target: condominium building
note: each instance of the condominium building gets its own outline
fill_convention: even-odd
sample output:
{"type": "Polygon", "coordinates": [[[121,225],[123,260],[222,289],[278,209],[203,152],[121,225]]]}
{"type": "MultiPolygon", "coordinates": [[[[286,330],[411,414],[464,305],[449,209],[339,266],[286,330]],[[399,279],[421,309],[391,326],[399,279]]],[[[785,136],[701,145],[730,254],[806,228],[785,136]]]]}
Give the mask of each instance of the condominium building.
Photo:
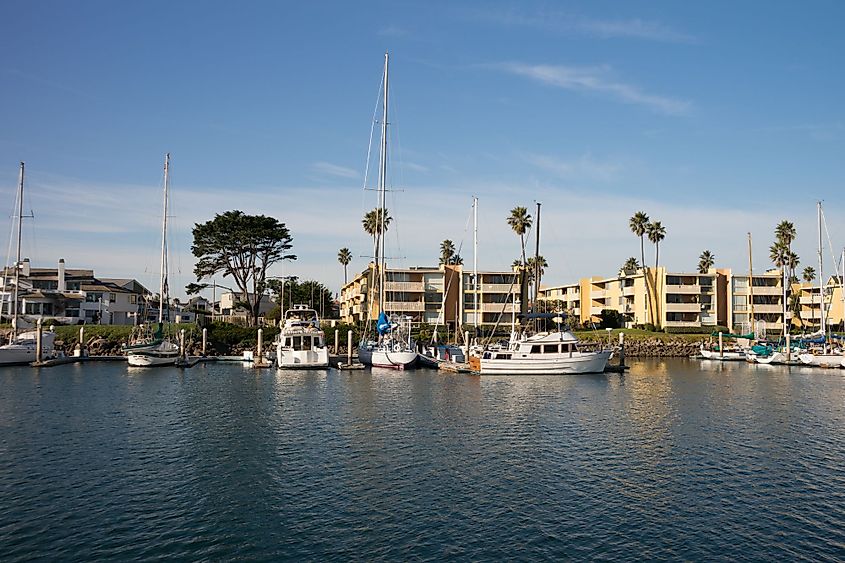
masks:
{"type": "Polygon", "coordinates": [[[509,322],[510,316],[519,312],[519,274],[512,271],[490,272],[478,272],[478,282],[474,285],[472,272],[465,272],[463,265],[442,265],[438,267],[387,268],[385,272],[385,301],[383,309],[379,307],[377,294],[369,295],[370,284],[376,268],[371,263],[367,269],[359,273],[342,287],[340,294],[340,315],[343,322],[354,323],[376,318],[381,310],[410,316],[416,323],[439,324],[454,329],[458,326],[476,325],[490,327],[499,322],[509,322]]]}
{"type": "MultiPolygon", "coordinates": [[[[760,333],[762,328],[768,334],[782,332],[784,323],[783,280],[781,270],[775,269],[759,274],[754,274],[749,288],[749,277],[747,273],[735,274],[728,270],[724,270],[727,276],[729,301],[727,326],[736,331],[746,332],[753,331],[760,333]]],[[[786,319],[790,318],[789,312],[786,319]]]]}
{"type": "MultiPolygon", "coordinates": [[[[819,284],[805,283],[791,284],[792,294],[797,296],[797,305],[792,320],[792,324],[795,328],[810,330],[820,330],[821,326],[820,290],[819,284]]],[[[841,284],[838,276],[832,276],[826,281],[824,290],[825,317],[828,328],[835,328],[845,330],[842,326],[845,306],[841,284]]],[[[790,304],[790,309],[794,303],[791,299],[790,304]]]]}
{"type": "Polygon", "coordinates": [[[725,286],[723,271],[710,270],[706,273],[688,273],[670,272],[662,267],[650,270],[647,280],[642,271],[624,272],[614,277],[598,277],[582,278],[578,283],[540,288],[540,299],[548,302],[554,302],[557,309],[565,309],[577,318],[581,324],[598,323],[601,319],[602,310],[612,310],[624,316],[627,326],[653,324],[663,327],[699,327],[714,326],[725,323],[726,308],[718,288],[725,286]]]}

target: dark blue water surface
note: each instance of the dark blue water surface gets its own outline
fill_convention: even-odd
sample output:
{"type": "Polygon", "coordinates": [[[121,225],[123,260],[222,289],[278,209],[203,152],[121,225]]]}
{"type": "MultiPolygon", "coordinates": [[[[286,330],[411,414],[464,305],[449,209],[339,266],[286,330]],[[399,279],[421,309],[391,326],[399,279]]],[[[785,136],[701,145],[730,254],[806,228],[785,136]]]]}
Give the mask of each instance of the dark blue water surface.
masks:
{"type": "Polygon", "coordinates": [[[7,368],[0,370],[0,559],[8,562],[38,558],[57,560],[222,559],[488,560],[569,558],[727,560],[835,559],[845,557],[845,371],[674,361],[637,362],[629,374],[564,377],[475,377],[432,372],[282,372],[253,370],[236,364],[210,364],[183,371],[172,369],[134,370],[115,364],[72,365],[45,369],[7,368]]]}

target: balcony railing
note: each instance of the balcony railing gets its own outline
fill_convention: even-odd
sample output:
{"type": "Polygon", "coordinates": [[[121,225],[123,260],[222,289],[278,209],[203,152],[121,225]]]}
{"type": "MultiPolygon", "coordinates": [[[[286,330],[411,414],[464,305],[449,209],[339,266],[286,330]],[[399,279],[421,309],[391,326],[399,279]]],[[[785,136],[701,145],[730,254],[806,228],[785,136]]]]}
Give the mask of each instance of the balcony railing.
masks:
{"type": "Polygon", "coordinates": [[[481,303],[481,311],[484,313],[504,313],[519,312],[518,306],[512,303],[481,303]]]}
{"type": "Polygon", "coordinates": [[[425,308],[425,304],[421,301],[411,301],[413,302],[405,301],[400,302],[392,301],[394,302],[386,301],[384,306],[385,311],[395,312],[418,311],[423,311],[425,308]]]}
{"type": "Polygon", "coordinates": [[[424,290],[424,282],[407,282],[387,281],[385,284],[385,291],[423,292],[424,290]]]}
{"type": "Polygon", "coordinates": [[[701,310],[701,303],[666,303],[666,312],[688,312],[699,313],[701,310]]]}
{"type": "MultiPolygon", "coordinates": [[[[515,282],[512,286],[510,283],[504,284],[483,283],[479,285],[481,291],[485,293],[498,293],[519,292],[519,284],[515,282]]],[[[472,284],[468,284],[467,288],[470,292],[472,288],[472,284]]]]}
{"type": "Polygon", "coordinates": [[[665,294],[700,294],[701,290],[701,286],[696,284],[680,285],[668,285],[668,283],[665,287],[665,294]]]}

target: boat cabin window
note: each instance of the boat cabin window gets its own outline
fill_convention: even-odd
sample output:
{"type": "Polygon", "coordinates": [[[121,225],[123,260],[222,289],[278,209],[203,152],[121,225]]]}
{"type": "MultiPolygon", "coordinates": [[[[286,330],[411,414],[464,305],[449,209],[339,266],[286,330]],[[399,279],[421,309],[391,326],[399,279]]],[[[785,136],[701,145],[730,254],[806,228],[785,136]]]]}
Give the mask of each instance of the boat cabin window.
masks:
{"type": "Polygon", "coordinates": [[[558,344],[545,344],[543,348],[543,352],[546,353],[558,353],[558,344]]]}
{"type": "Polygon", "coordinates": [[[542,345],[532,345],[530,352],[535,354],[539,354],[542,353],[542,345]]]}
{"type": "Polygon", "coordinates": [[[288,344],[292,349],[296,351],[307,350],[311,349],[311,336],[293,336],[288,339],[288,344]]]}

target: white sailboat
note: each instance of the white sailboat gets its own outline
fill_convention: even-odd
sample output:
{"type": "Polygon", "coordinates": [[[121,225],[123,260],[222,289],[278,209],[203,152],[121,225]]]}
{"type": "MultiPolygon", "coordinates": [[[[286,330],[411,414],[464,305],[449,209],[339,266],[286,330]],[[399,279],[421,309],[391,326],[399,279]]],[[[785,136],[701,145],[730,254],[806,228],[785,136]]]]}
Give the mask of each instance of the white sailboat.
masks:
{"type": "Polygon", "coordinates": [[[823,338],[822,347],[808,350],[807,352],[799,355],[800,361],[806,365],[821,367],[841,367],[845,361],[842,350],[832,348],[828,341],[825,302],[825,284],[823,271],[822,214],[821,202],[817,202],[818,240],[818,252],[819,270],[818,274],[819,284],[820,327],[823,338]]]}
{"type": "MultiPolygon", "coordinates": [[[[38,360],[37,332],[33,330],[18,332],[20,301],[21,236],[22,231],[25,163],[20,162],[19,184],[17,195],[18,201],[17,218],[16,254],[13,297],[10,302],[12,329],[7,344],[0,346],[0,366],[6,365],[27,364],[38,360]]],[[[53,331],[46,330],[41,333],[41,346],[42,358],[52,355],[55,336],[53,331]]],[[[6,278],[4,274],[4,290],[6,283],[6,278]]]]}
{"type": "Polygon", "coordinates": [[[162,239],[160,269],[160,283],[158,317],[158,324],[154,331],[150,331],[140,339],[129,344],[125,349],[129,365],[139,367],[149,367],[175,365],[179,358],[179,346],[170,340],[169,336],[165,334],[164,310],[169,304],[168,285],[168,270],[167,225],[169,185],[169,173],[170,153],[165,154],[164,171],[162,239]]]}
{"type": "Polygon", "coordinates": [[[316,310],[309,308],[304,305],[295,305],[285,313],[284,324],[276,340],[277,360],[277,367],[283,369],[326,368],[329,364],[329,355],[324,333],[321,329],[318,316],[316,310]]]}
{"type": "MultiPolygon", "coordinates": [[[[417,361],[416,345],[411,336],[411,320],[408,316],[388,315],[385,310],[385,274],[384,235],[385,201],[388,149],[387,136],[389,85],[388,75],[389,67],[389,54],[385,53],[383,77],[383,92],[378,187],[379,207],[378,219],[381,223],[376,230],[375,262],[378,303],[381,310],[376,323],[377,336],[373,338],[366,334],[359,345],[358,353],[359,361],[365,365],[398,369],[405,369],[413,366],[417,361]]],[[[368,308],[373,303],[373,299],[368,299],[368,308]]]]}

